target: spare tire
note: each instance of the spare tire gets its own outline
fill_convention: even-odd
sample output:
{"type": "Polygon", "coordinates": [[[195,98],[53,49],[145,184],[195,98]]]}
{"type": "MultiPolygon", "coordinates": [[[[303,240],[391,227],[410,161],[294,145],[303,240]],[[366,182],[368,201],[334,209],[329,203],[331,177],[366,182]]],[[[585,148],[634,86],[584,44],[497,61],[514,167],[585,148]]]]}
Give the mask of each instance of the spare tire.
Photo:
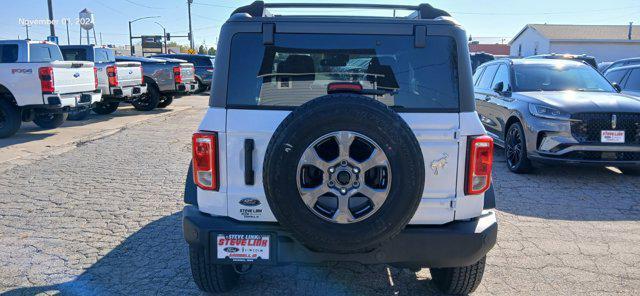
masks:
{"type": "Polygon", "coordinates": [[[279,223],[290,230],[297,239],[312,250],[337,253],[349,253],[369,251],[391,239],[403,229],[413,216],[419,204],[424,187],[425,174],[424,163],[420,147],[415,135],[403,119],[386,105],[364,96],[352,94],[332,94],[307,102],[289,114],[276,130],[266,151],[263,172],[263,183],[269,205],[279,223]]]}

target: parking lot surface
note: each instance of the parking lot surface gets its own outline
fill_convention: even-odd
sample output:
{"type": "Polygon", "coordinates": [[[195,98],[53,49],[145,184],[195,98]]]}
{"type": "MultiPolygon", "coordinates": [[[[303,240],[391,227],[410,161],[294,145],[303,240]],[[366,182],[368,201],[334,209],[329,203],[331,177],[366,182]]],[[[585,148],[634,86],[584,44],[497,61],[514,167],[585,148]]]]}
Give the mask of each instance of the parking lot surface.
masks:
{"type": "MultiPolygon", "coordinates": [[[[101,137],[92,137],[94,131],[77,138],[90,139],[79,143],[72,139],[63,152],[46,154],[8,166],[0,175],[0,291],[10,295],[32,295],[40,293],[60,293],[64,295],[102,294],[107,295],[177,295],[200,294],[192,280],[181,230],[182,191],[190,154],[190,137],[205,112],[206,96],[184,98],[185,108],[175,108],[161,115],[145,118],[101,137]]],[[[551,294],[555,295],[602,294],[638,295],[640,291],[640,177],[621,175],[613,169],[576,167],[540,166],[533,175],[516,175],[507,171],[501,151],[497,150],[494,170],[499,222],[499,236],[497,246],[489,253],[485,277],[476,295],[551,294]]],[[[241,279],[240,287],[229,295],[430,295],[436,293],[426,268],[417,273],[381,265],[369,266],[346,263],[312,267],[295,265],[257,268],[241,279]]],[[[14,145],[25,145],[36,141],[45,146],[49,143],[44,137],[2,146],[4,157],[14,145]]]]}

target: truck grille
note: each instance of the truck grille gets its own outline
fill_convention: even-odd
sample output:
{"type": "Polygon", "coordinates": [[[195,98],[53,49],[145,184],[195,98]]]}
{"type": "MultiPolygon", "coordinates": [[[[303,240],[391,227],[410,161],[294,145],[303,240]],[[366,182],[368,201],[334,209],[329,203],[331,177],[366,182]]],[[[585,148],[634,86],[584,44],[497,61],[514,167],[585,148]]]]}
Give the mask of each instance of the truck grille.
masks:
{"type": "Polygon", "coordinates": [[[640,114],[636,113],[579,113],[572,115],[572,119],[580,121],[571,121],[571,128],[572,136],[580,143],[600,143],[602,130],[625,130],[625,144],[640,144],[640,114]],[[613,126],[613,118],[614,114],[616,118],[615,129],[613,126]]]}

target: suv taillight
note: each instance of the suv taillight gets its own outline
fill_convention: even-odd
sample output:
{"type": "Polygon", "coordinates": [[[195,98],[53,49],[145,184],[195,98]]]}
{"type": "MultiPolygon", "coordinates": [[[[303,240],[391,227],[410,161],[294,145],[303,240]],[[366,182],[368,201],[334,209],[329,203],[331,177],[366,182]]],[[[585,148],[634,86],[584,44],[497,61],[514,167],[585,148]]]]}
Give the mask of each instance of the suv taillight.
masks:
{"type": "Polygon", "coordinates": [[[493,140],[491,137],[484,135],[470,138],[471,142],[468,149],[467,172],[465,192],[466,195],[475,195],[484,193],[490,186],[491,182],[491,178],[493,155],[493,140]]]}
{"type": "Polygon", "coordinates": [[[205,190],[218,190],[219,186],[218,169],[218,152],[217,133],[195,133],[193,136],[193,177],[196,185],[205,190]]]}
{"type": "Polygon", "coordinates": [[[173,71],[175,83],[182,83],[181,67],[177,66],[175,67],[173,67],[173,71]]]}
{"type": "Polygon", "coordinates": [[[95,67],[93,68],[94,72],[94,88],[97,89],[98,89],[98,78],[97,71],[98,71],[97,67],[95,67]]]}
{"type": "Polygon", "coordinates": [[[144,76],[143,67],[141,66],[139,67],[141,76],[140,77],[141,81],[140,79],[140,84],[143,84],[144,80],[144,76]]]}
{"type": "Polygon", "coordinates": [[[39,76],[41,84],[41,89],[43,94],[50,94],[55,92],[53,67],[41,67],[38,71],[39,76]]]}
{"type": "Polygon", "coordinates": [[[109,66],[106,68],[107,70],[108,83],[110,87],[117,87],[118,85],[117,70],[117,66],[109,66]]]}

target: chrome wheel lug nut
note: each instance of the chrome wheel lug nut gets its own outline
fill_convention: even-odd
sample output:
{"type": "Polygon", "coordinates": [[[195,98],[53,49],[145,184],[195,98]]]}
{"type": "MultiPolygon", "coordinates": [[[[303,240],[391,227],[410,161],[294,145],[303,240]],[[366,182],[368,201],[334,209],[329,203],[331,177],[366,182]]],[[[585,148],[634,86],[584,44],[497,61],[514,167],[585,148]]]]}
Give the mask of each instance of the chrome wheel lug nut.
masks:
{"type": "Polygon", "coordinates": [[[342,195],[343,193],[343,195],[347,193],[347,190],[345,188],[341,188],[340,191],[342,195]]]}
{"type": "Polygon", "coordinates": [[[334,173],[335,172],[335,168],[333,167],[331,167],[328,169],[329,173],[334,173]]]}
{"type": "Polygon", "coordinates": [[[358,173],[360,172],[359,168],[354,167],[352,171],[357,174],[358,173]]]}

